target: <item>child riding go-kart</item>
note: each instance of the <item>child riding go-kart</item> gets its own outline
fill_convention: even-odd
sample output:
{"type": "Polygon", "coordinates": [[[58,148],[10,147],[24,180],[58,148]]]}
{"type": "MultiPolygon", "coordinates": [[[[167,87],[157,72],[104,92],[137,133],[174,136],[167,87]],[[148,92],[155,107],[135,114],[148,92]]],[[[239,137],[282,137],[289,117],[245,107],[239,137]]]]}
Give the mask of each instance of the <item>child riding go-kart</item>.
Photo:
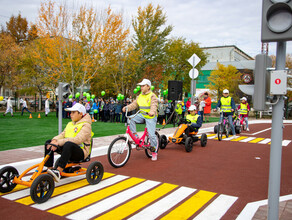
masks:
{"type": "Polygon", "coordinates": [[[165,135],[161,135],[161,144],[160,148],[162,149],[166,148],[167,144],[170,142],[178,144],[183,144],[185,145],[185,149],[187,152],[191,152],[193,148],[193,143],[199,141],[201,142],[201,147],[205,147],[207,143],[207,136],[204,132],[200,137],[198,135],[197,137],[198,129],[201,127],[202,121],[200,116],[196,114],[196,106],[192,105],[193,106],[190,106],[189,110],[191,114],[187,115],[186,119],[181,119],[180,123],[173,136],[169,136],[168,140],[165,135]]]}

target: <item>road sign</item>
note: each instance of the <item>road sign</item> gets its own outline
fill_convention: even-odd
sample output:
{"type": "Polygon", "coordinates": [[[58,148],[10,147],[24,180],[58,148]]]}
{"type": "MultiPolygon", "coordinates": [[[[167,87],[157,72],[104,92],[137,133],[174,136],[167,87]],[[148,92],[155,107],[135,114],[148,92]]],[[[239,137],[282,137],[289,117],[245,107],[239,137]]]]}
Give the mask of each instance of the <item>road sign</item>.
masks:
{"type": "Polygon", "coordinates": [[[194,68],[189,71],[189,75],[191,79],[196,79],[198,77],[199,73],[199,71],[195,68],[194,68]]]}
{"type": "Polygon", "coordinates": [[[194,67],[202,60],[194,53],[189,59],[188,62],[194,67]]]}

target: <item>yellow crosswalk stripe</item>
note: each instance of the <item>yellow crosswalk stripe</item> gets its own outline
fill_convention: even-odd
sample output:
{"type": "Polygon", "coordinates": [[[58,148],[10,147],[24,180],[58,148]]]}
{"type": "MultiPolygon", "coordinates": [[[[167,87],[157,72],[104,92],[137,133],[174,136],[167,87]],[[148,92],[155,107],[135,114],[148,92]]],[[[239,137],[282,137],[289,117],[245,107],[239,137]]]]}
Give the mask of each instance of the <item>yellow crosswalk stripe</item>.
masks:
{"type": "Polygon", "coordinates": [[[247,136],[240,136],[240,137],[233,139],[230,140],[232,141],[239,141],[247,138],[247,136]]]}
{"type": "Polygon", "coordinates": [[[65,204],[52,209],[48,211],[48,212],[61,216],[63,216],[82,208],[114,194],[121,191],[131,187],[135,185],[144,181],[146,179],[134,178],[135,177],[128,179],[112,186],[95,192],[65,204]]]}
{"type": "Polygon", "coordinates": [[[99,219],[115,219],[115,220],[119,219],[123,219],[149,204],[154,201],[163,196],[179,186],[171,184],[165,183],[148,192],[137,198],[132,200],[125,204],[120,206],[117,208],[95,219],[101,220],[99,219]]]}
{"type": "MultiPolygon", "coordinates": [[[[82,179],[82,180],[68,184],[63,185],[55,188],[54,192],[52,196],[53,197],[62,194],[66,192],[71,191],[84,186],[87,185],[88,185],[88,181],[86,179],[82,179]]],[[[16,200],[16,202],[26,205],[30,205],[34,203],[30,196],[29,196],[16,200]]],[[[110,177],[114,175],[114,174],[105,172],[103,176],[103,179],[109,178],[110,177]]]]}
{"type": "Polygon", "coordinates": [[[257,138],[255,139],[248,142],[249,143],[257,143],[265,139],[266,138],[257,138]]]}
{"type": "Polygon", "coordinates": [[[207,137],[212,137],[218,134],[207,134],[207,137]]]}
{"type": "Polygon", "coordinates": [[[28,188],[27,186],[21,185],[17,184],[19,185],[15,185],[17,186],[11,191],[6,193],[0,193],[0,196],[15,192],[21,190],[28,188]]]}
{"type": "Polygon", "coordinates": [[[178,207],[172,211],[162,218],[160,218],[164,220],[173,219],[188,219],[211,199],[217,194],[215,193],[202,190],[201,190],[193,196],[178,207]]]}

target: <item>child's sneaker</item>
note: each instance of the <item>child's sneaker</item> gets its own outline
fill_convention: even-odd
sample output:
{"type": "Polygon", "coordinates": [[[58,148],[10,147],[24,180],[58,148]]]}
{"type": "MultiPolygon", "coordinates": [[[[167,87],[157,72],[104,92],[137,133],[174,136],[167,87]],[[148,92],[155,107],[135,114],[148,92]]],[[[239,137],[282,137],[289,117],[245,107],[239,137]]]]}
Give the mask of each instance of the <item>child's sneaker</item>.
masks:
{"type": "Polygon", "coordinates": [[[152,159],[151,157],[152,161],[156,161],[157,159],[157,153],[156,152],[152,152],[152,159]]]}
{"type": "Polygon", "coordinates": [[[249,128],[247,128],[247,131],[249,131],[249,128]]]}
{"type": "Polygon", "coordinates": [[[51,176],[52,175],[55,181],[58,182],[60,181],[61,177],[60,171],[56,169],[48,169],[47,173],[48,172],[51,176]]]}

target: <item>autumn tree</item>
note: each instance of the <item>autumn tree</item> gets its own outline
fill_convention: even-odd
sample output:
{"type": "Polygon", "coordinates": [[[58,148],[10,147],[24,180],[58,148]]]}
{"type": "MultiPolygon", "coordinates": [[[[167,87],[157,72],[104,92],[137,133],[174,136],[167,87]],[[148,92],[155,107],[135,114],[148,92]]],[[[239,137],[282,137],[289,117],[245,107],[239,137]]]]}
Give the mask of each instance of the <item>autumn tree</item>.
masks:
{"type": "MultiPolygon", "coordinates": [[[[228,89],[230,93],[230,96],[233,96],[239,90],[238,86],[241,81],[241,75],[235,67],[231,65],[225,66],[223,64],[217,63],[217,67],[213,70],[208,78],[209,84],[207,87],[211,92],[211,94],[219,99],[220,95],[221,96],[224,89],[228,89]]],[[[239,101],[239,97],[234,97],[235,101],[239,101]]]]}
{"type": "Polygon", "coordinates": [[[6,30],[8,34],[10,34],[17,44],[18,44],[21,42],[22,42],[27,39],[28,31],[28,23],[26,19],[26,18],[21,17],[21,15],[19,12],[18,16],[11,16],[8,22],[6,22],[6,30]]]}
{"type": "Polygon", "coordinates": [[[141,57],[140,55],[141,65],[138,71],[138,76],[137,81],[144,77],[154,79],[151,81],[160,81],[162,78],[164,60],[165,60],[164,52],[164,48],[167,41],[167,38],[173,28],[171,25],[166,26],[167,18],[162,9],[159,5],[155,8],[153,4],[150,3],[144,8],[139,7],[137,17],[134,17],[132,21],[132,25],[135,32],[132,41],[134,46],[137,51],[141,51],[141,57]]]}
{"type": "Polygon", "coordinates": [[[202,49],[199,46],[199,44],[192,41],[188,43],[185,38],[180,37],[178,38],[171,38],[167,43],[165,47],[166,62],[165,65],[165,73],[163,77],[164,88],[167,88],[167,84],[168,80],[180,80],[184,81],[184,86],[183,84],[185,90],[190,91],[191,78],[189,76],[189,72],[192,67],[187,60],[195,53],[201,60],[196,67],[196,69],[200,70],[202,66],[206,65],[206,56],[202,49]]]}
{"type": "Polygon", "coordinates": [[[17,68],[19,64],[20,58],[22,52],[21,48],[17,45],[15,41],[10,35],[5,33],[1,33],[0,36],[0,52],[1,50],[0,57],[0,91],[3,86],[5,86],[12,89],[18,86],[17,80],[18,78],[18,73],[19,73],[17,68]]]}

